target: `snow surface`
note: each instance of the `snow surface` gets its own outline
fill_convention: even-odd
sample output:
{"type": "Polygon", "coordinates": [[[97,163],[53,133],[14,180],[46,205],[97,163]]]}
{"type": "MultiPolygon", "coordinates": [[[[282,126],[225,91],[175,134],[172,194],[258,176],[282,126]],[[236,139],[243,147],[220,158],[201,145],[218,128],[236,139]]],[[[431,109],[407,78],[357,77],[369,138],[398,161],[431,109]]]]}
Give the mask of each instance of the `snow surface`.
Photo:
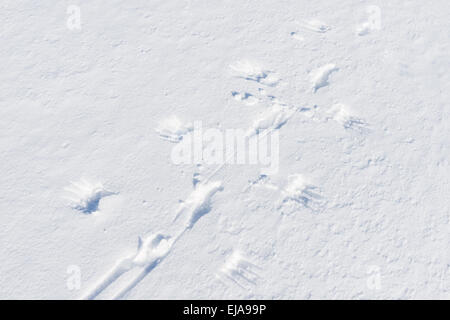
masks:
{"type": "Polygon", "coordinates": [[[0,78],[0,298],[5,299],[245,299],[450,299],[450,167],[450,2],[446,0],[422,1],[343,0],[217,1],[195,0],[25,1],[2,0],[0,9],[0,78]],[[197,120],[206,128],[239,129],[256,136],[263,130],[279,133],[279,172],[261,175],[259,165],[173,164],[171,150],[190,134],[197,120]]]}

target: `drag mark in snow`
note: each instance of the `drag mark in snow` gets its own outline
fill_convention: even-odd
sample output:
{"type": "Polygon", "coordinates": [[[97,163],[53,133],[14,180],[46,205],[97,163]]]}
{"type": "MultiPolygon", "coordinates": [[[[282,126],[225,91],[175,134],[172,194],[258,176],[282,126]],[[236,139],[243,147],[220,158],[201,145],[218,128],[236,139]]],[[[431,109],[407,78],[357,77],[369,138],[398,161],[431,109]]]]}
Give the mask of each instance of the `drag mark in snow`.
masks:
{"type": "Polygon", "coordinates": [[[261,269],[259,267],[251,262],[247,259],[238,251],[234,251],[228,259],[223,267],[219,271],[215,276],[225,284],[232,283],[244,289],[248,289],[248,285],[256,285],[256,282],[261,278],[256,271],[261,269]]]}
{"type": "Polygon", "coordinates": [[[124,274],[133,269],[138,268],[142,268],[141,272],[114,295],[113,299],[121,299],[129,292],[169,254],[173,246],[182,236],[186,231],[192,228],[197,221],[211,209],[210,204],[212,196],[218,191],[222,190],[222,183],[219,181],[208,183],[199,183],[194,190],[182,204],[177,212],[177,218],[184,215],[185,221],[177,229],[173,234],[157,233],[144,238],[144,239],[139,238],[137,249],[135,253],[118,261],[115,267],[104,276],[83,298],[84,299],[94,299],[119,278],[124,274]]]}
{"type": "Polygon", "coordinates": [[[335,64],[330,63],[323,66],[311,72],[310,77],[310,81],[312,85],[313,91],[315,92],[320,88],[325,86],[328,85],[328,80],[331,73],[338,70],[338,69],[335,64]]]}
{"type": "Polygon", "coordinates": [[[111,191],[106,190],[101,183],[92,183],[82,178],[79,182],[72,182],[72,184],[64,189],[70,194],[64,198],[68,199],[71,203],[71,207],[80,211],[86,214],[91,214],[97,212],[99,204],[101,199],[105,197],[117,194],[111,191]]]}
{"type": "Polygon", "coordinates": [[[125,273],[136,267],[142,267],[149,272],[168,254],[174,241],[170,236],[158,233],[158,234],[148,236],[143,240],[140,236],[138,239],[138,247],[136,253],[118,261],[115,267],[111,271],[106,274],[102,280],[82,298],[90,300],[94,299],[121,276],[125,273]]]}

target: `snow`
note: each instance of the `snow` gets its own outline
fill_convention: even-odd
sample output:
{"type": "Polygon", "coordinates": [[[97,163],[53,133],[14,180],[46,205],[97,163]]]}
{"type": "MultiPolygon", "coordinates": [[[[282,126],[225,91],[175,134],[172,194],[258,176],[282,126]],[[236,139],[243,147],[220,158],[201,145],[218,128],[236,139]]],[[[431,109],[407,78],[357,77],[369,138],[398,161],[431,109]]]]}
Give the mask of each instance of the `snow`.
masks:
{"type": "Polygon", "coordinates": [[[101,199],[108,196],[114,195],[114,192],[109,191],[105,189],[101,183],[94,184],[84,179],[80,180],[82,181],[72,183],[72,184],[64,189],[70,194],[66,198],[71,201],[71,206],[76,209],[88,214],[94,213],[98,210],[98,206],[101,199]]]}
{"type": "Polygon", "coordinates": [[[244,289],[249,289],[248,285],[256,284],[256,281],[260,278],[256,271],[258,270],[258,266],[255,265],[242,256],[242,253],[238,251],[234,251],[230,256],[225,264],[219,271],[217,275],[218,279],[222,281],[227,285],[227,282],[231,282],[236,285],[244,289]]]}
{"type": "Polygon", "coordinates": [[[171,142],[178,142],[184,138],[182,137],[194,129],[192,124],[183,124],[181,120],[175,116],[170,117],[162,120],[156,129],[156,131],[160,136],[161,138],[171,142]]]}
{"type": "Polygon", "coordinates": [[[338,70],[338,69],[335,64],[329,63],[313,71],[311,75],[311,81],[313,88],[314,92],[315,92],[320,88],[325,86],[328,85],[328,80],[331,73],[338,70]]]}
{"type": "Polygon", "coordinates": [[[156,1],[5,1],[1,2],[0,167],[0,258],[0,299],[10,299],[450,299],[449,218],[450,88],[450,2],[437,0],[430,4],[415,0],[391,1],[384,0],[302,1],[234,1],[221,2],[198,0],[156,1]],[[249,163],[236,146],[229,154],[244,161],[200,161],[195,154],[214,147],[214,138],[199,144],[195,123],[201,123],[204,132],[219,133],[231,129],[244,132],[247,137],[277,137],[269,163],[249,163]],[[194,161],[176,164],[172,151],[189,142],[193,147],[194,161]]]}

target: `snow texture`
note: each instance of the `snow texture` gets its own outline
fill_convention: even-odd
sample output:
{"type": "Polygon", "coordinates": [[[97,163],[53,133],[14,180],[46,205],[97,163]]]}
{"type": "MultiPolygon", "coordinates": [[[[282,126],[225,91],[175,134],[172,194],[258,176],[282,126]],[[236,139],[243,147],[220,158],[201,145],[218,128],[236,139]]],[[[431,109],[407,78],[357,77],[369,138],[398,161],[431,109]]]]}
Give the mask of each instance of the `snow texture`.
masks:
{"type": "MultiPolygon", "coordinates": [[[[0,5],[1,32],[0,113],[0,258],[0,299],[450,299],[450,129],[450,1],[442,0],[362,1],[358,0],[216,1],[190,0],[168,1],[23,1],[3,0],[0,5]],[[216,131],[241,130],[247,138],[275,134],[279,137],[277,170],[262,174],[260,164],[226,162],[222,164],[195,161],[176,165],[171,157],[173,149],[197,140],[197,123],[216,131]]],[[[211,149],[214,140],[193,146],[193,154],[211,149]]],[[[241,157],[237,148],[229,154],[241,157]]]]}

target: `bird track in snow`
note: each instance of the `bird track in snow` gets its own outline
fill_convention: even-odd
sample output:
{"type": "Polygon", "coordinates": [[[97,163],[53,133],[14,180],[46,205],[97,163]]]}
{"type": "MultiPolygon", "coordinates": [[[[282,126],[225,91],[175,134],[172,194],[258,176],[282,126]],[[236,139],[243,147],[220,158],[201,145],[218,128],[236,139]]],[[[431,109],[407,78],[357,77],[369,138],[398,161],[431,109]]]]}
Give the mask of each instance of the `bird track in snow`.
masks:
{"type": "Polygon", "coordinates": [[[222,190],[222,182],[216,181],[214,182],[197,184],[195,189],[190,194],[185,201],[181,203],[176,213],[174,223],[184,217],[184,219],[179,225],[175,224],[176,230],[171,233],[157,233],[144,238],[138,237],[138,246],[136,252],[124,258],[118,260],[115,266],[108,272],[103,277],[98,283],[85,293],[82,299],[94,299],[123,275],[128,272],[136,268],[141,269],[137,276],[128,281],[121,289],[113,294],[113,299],[119,299],[123,298],[143,279],[170,253],[173,246],[182,236],[187,230],[191,229],[194,225],[201,217],[209,212],[211,208],[211,199],[214,194],[222,190]]]}
{"type": "Polygon", "coordinates": [[[342,125],[346,129],[356,130],[360,132],[364,132],[368,130],[368,125],[366,121],[354,115],[350,107],[341,103],[337,103],[332,106],[327,112],[327,120],[331,119],[337,122],[342,125]]]}
{"type": "Polygon", "coordinates": [[[295,174],[288,176],[288,182],[286,186],[282,191],[282,204],[292,201],[299,203],[306,207],[312,207],[312,202],[322,198],[321,197],[316,186],[312,185],[303,175],[299,174],[295,174]]]}

